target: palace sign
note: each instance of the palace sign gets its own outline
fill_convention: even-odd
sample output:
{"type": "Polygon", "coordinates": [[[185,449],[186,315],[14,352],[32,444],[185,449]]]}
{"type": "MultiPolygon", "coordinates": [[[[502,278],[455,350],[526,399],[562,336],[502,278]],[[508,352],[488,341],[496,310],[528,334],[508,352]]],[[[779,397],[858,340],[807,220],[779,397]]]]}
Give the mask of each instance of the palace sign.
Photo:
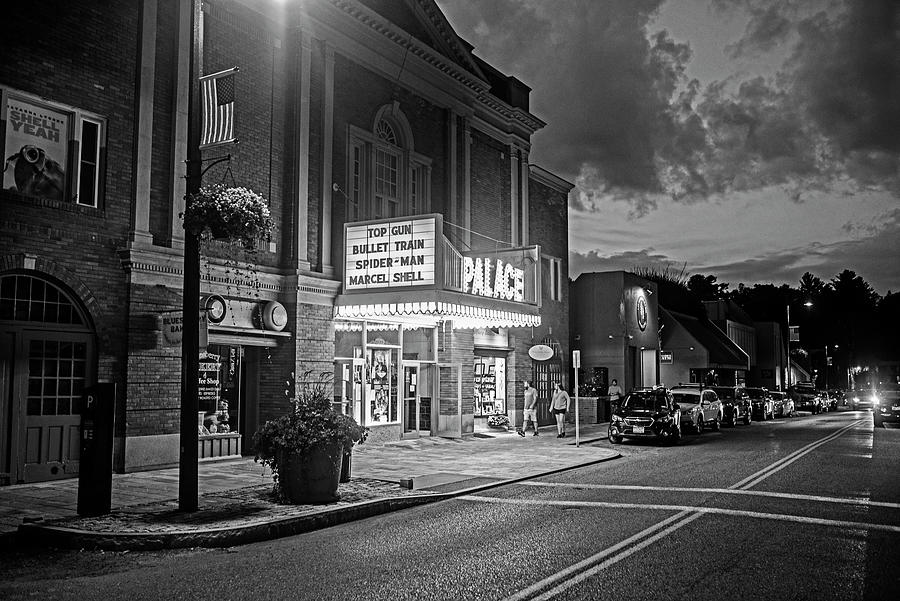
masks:
{"type": "Polygon", "coordinates": [[[480,258],[465,256],[464,261],[464,292],[472,295],[524,302],[524,271],[500,259],[480,258]]]}

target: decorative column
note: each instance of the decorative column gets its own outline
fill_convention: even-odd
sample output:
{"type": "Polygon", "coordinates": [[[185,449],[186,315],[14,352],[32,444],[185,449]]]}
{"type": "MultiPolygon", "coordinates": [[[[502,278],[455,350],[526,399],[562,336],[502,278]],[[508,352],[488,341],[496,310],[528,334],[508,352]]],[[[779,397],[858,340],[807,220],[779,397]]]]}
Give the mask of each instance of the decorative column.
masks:
{"type": "Polygon", "coordinates": [[[519,237],[519,202],[517,186],[518,174],[518,168],[517,149],[514,144],[510,144],[509,148],[510,160],[510,196],[511,218],[510,241],[513,246],[519,246],[521,243],[519,237]]]}
{"type": "Polygon", "coordinates": [[[308,257],[309,187],[309,163],[310,97],[311,43],[308,33],[301,29],[298,34],[298,66],[297,81],[299,81],[298,104],[295,108],[297,117],[295,124],[295,163],[296,173],[294,179],[295,184],[294,221],[296,226],[295,237],[297,269],[301,271],[309,271],[310,265],[308,257]]]}
{"type": "Polygon", "coordinates": [[[334,107],[334,66],[335,60],[333,47],[326,44],[325,52],[324,95],[323,136],[322,188],[321,243],[322,270],[325,275],[334,275],[334,268],[332,264],[332,233],[333,191],[332,184],[333,174],[333,129],[334,107]]]}
{"type": "Polygon", "coordinates": [[[140,13],[139,68],[136,85],[137,101],[134,128],[135,150],[132,177],[132,195],[134,206],[132,229],[130,233],[130,241],[132,245],[149,246],[153,244],[153,237],[150,231],[150,200],[153,122],[157,29],[157,0],[147,0],[140,4],[140,13]]]}
{"type": "Polygon", "coordinates": [[[522,216],[521,223],[522,231],[520,244],[527,247],[530,243],[530,237],[529,232],[530,226],[529,213],[530,215],[529,192],[529,178],[530,170],[528,165],[529,155],[527,151],[522,151],[521,178],[521,206],[522,216]]]}
{"type": "Polygon", "coordinates": [[[170,153],[171,161],[169,171],[171,177],[170,184],[172,210],[170,216],[169,233],[172,249],[184,249],[184,232],[180,215],[185,209],[186,180],[184,176],[187,157],[187,145],[189,121],[188,107],[191,82],[189,73],[191,62],[191,10],[192,2],[188,0],[181,0],[178,5],[178,40],[175,70],[175,92],[173,100],[173,124],[170,145],[170,153]]]}

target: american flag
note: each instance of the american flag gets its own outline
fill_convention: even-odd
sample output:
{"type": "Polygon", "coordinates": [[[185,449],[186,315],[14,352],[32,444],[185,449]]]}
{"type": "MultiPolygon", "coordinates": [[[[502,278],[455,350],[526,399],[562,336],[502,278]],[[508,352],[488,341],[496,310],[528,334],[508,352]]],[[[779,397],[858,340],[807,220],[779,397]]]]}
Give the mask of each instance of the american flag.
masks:
{"type": "Polygon", "coordinates": [[[236,68],[202,77],[200,81],[202,92],[202,132],[200,145],[202,147],[234,141],[234,118],[235,78],[236,68]]]}

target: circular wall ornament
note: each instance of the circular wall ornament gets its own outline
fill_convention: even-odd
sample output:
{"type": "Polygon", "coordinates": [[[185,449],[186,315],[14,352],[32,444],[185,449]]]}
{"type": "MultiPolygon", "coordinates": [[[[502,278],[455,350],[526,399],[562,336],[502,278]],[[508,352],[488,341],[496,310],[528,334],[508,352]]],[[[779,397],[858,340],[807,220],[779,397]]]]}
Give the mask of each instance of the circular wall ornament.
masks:
{"type": "Polygon", "coordinates": [[[262,315],[262,319],[265,329],[276,331],[282,331],[287,324],[288,317],[285,307],[280,303],[276,301],[270,301],[263,306],[262,315]]]}
{"type": "Polygon", "coordinates": [[[207,318],[210,323],[216,324],[220,323],[224,320],[227,313],[227,307],[225,299],[222,296],[213,294],[206,297],[203,301],[202,307],[206,312],[207,318]]]}
{"type": "Polygon", "coordinates": [[[646,299],[642,296],[640,296],[637,301],[636,310],[638,327],[641,331],[645,330],[648,324],[648,309],[646,299]]]}

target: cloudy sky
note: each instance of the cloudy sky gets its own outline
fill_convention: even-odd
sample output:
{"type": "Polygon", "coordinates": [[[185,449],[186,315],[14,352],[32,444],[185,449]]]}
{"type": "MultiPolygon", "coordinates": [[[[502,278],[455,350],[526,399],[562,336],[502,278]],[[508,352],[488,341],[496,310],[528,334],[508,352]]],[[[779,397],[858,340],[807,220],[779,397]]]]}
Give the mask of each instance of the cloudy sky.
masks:
{"type": "Polygon", "coordinates": [[[570,199],[570,276],[589,271],[651,267],[711,275],[732,286],[764,282],[796,284],[806,270],[827,281],[846,268],[856,271],[881,294],[900,291],[900,4],[894,0],[437,0],[449,21],[479,56],[532,87],[531,111],[549,124],[534,137],[531,160],[576,184],[570,199]]]}

